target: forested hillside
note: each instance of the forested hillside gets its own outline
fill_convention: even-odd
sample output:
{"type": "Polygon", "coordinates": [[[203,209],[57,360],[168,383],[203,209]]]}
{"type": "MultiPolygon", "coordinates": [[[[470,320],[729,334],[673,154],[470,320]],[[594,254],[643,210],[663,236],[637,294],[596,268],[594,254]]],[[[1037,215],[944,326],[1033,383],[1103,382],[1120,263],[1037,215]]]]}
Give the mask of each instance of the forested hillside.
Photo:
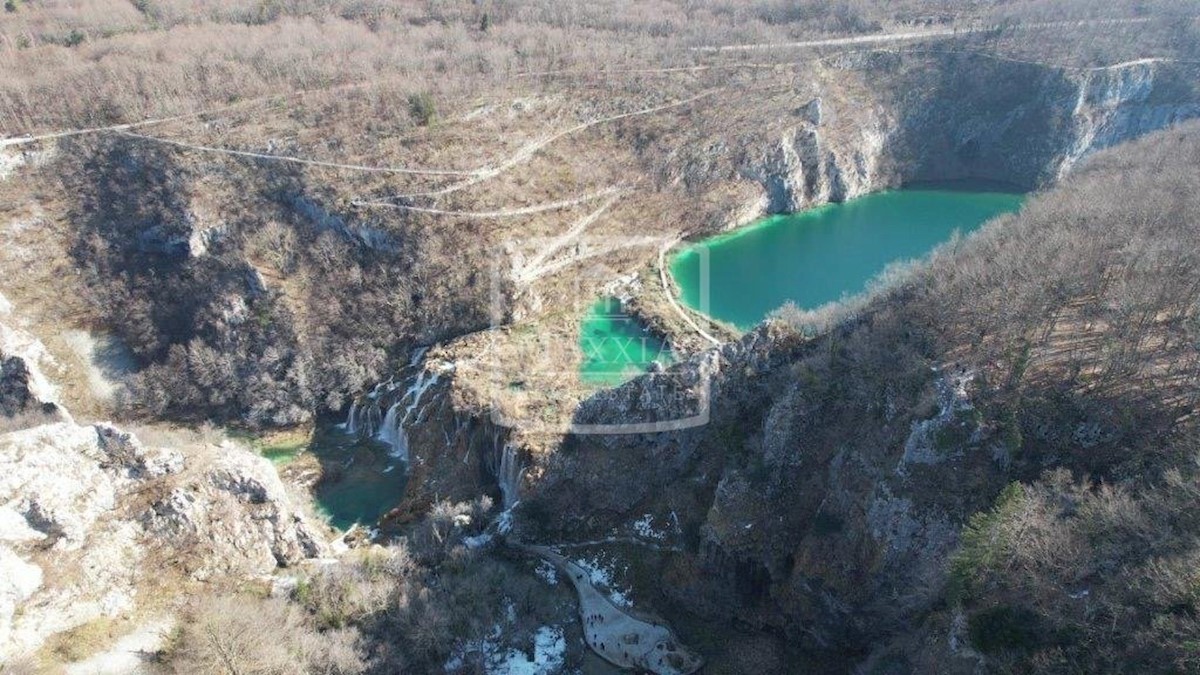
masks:
{"type": "MultiPolygon", "coordinates": [[[[1200,354],[1197,175],[1190,168],[1200,155],[1200,131],[1193,125],[1097,155],[1061,186],[1037,196],[1016,216],[998,219],[969,239],[946,244],[922,267],[897,273],[868,300],[816,314],[789,310],[721,354],[710,424],[695,430],[625,441],[573,439],[549,465],[529,509],[549,539],[580,531],[602,532],[639,513],[678,514],[690,539],[686,554],[664,560],[655,594],[712,622],[737,619],[781,635],[775,658],[782,659],[798,643],[867,665],[867,672],[1027,672],[1188,672],[1195,668],[1192,562],[1198,551],[1187,505],[1195,494],[1200,354]],[[612,480],[632,472],[639,481],[612,480]]],[[[582,408],[586,421],[621,419],[640,398],[637,381],[582,408]]]]}
{"type": "MultiPolygon", "coordinates": [[[[604,673],[636,668],[668,673],[851,673],[870,675],[1013,673],[1200,673],[1200,171],[1200,11],[1191,0],[835,0],[527,0],[6,0],[0,21],[0,674],[61,671],[219,673],[604,673]],[[745,331],[690,303],[671,262],[693,247],[746,235],[765,225],[931,188],[1010,204],[971,221],[972,234],[932,237],[914,260],[892,257],[818,307],[783,306],[745,331]],[[588,380],[596,336],[661,348],[653,363],[617,364],[613,381],[588,380]]],[[[815,255],[847,263],[875,236],[815,255]]],[[[753,259],[731,277],[734,297],[764,263],[753,259]]]]}

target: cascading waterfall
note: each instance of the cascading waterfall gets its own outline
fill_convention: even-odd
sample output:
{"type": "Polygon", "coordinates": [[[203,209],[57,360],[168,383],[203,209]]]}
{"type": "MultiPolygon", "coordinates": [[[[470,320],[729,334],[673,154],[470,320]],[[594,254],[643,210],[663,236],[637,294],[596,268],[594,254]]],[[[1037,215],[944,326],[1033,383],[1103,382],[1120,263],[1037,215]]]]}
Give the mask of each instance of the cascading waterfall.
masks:
{"type": "Polygon", "coordinates": [[[359,436],[370,436],[375,434],[381,424],[383,414],[377,399],[380,395],[380,384],[361,402],[358,400],[352,401],[346,420],[343,426],[347,434],[359,436]]]}
{"type": "Polygon", "coordinates": [[[496,472],[496,477],[502,497],[502,508],[506,511],[511,510],[519,501],[519,490],[525,469],[520,459],[518,450],[516,446],[506,442],[499,448],[500,456],[496,472]]]}
{"type": "Polygon", "coordinates": [[[346,421],[343,426],[347,433],[361,437],[374,437],[392,448],[391,455],[406,462],[409,458],[408,427],[422,420],[428,407],[433,401],[424,401],[426,392],[436,384],[444,373],[453,370],[453,364],[439,361],[431,364],[423,362],[427,350],[423,348],[415,351],[407,369],[412,374],[398,382],[393,379],[378,384],[365,396],[352,402],[346,421]],[[408,386],[399,394],[404,382],[408,386]]]}
{"type": "Polygon", "coordinates": [[[391,455],[406,462],[409,461],[407,436],[402,425],[403,420],[399,418],[399,412],[403,399],[397,401],[390,406],[379,431],[378,439],[392,447],[391,455]]]}
{"type": "Polygon", "coordinates": [[[367,436],[371,436],[379,427],[382,415],[379,405],[376,402],[372,401],[360,408],[360,417],[358,425],[362,435],[367,436]]]}
{"type": "Polygon", "coordinates": [[[424,408],[418,409],[427,390],[437,383],[441,373],[448,369],[448,365],[442,364],[433,369],[423,368],[418,371],[409,387],[389,408],[380,428],[377,438],[393,448],[392,455],[407,461],[409,454],[406,426],[414,422],[419,422],[423,416],[424,408]],[[407,401],[407,406],[400,410],[407,401]],[[414,419],[413,412],[417,413],[414,419]]]}

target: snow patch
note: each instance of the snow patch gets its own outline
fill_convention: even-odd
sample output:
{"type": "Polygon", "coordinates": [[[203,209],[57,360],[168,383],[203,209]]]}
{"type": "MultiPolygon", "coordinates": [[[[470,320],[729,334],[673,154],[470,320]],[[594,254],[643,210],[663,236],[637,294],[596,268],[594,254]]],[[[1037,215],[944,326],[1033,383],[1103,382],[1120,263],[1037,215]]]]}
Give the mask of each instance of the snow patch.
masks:
{"type": "Polygon", "coordinates": [[[616,562],[606,560],[601,556],[589,559],[578,559],[573,562],[588,574],[589,583],[598,590],[607,591],[607,596],[614,605],[625,608],[632,607],[633,603],[630,597],[631,593],[630,589],[619,589],[613,581],[616,570],[616,562]]]}
{"type": "Polygon", "coordinates": [[[542,626],[533,635],[532,652],[503,646],[501,640],[506,625],[512,627],[517,621],[516,607],[512,600],[505,598],[503,622],[495,624],[487,637],[477,642],[461,643],[457,645],[450,657],[443,665],[445,673],[458,673],[467,671],[469,657],[475,653],[479,657],[469,659],[474,663],[482,662],[485,672],[489,675],[552,675],[560,672],[565,663],[566,643],[564,632],[560,627],[542,626]]]}
{"type": "Polygon", "coordinates": [[[516,650],[511,650],[490,660],[487,669],[488,675],[549,675],[556,672],[563,667],[565,661],[566,641],[562,629],[554,627],[540,627],[534,637],[534,647],[532,659],[527,653],[516,650]]]}
{"type": "Polygon", "coordinates": [[[541,560],[537,568],[533,571],[537,577],[548,584],[553,586],[558,584],[558,577],[556,568],[552,564],[545,560],[541,560]]]}
{"type": "Polygon", "coordinates": [[[479,535],[465,537],[463,540],[463,544],[469,549],[474,550],[482,548],[486,546],[492,541],[493,537],[490,533],[484,533],[479,535]]]}
{"type": "Polygon", "coordinates": [[[667,534],[666,532],[656,530],[653,525],[654,519],[652,514],[646,513],[638,520],[633,523],[633,528],[636,534],[643,538],[657,541],[661,541],[665,539],[667,534]]]}

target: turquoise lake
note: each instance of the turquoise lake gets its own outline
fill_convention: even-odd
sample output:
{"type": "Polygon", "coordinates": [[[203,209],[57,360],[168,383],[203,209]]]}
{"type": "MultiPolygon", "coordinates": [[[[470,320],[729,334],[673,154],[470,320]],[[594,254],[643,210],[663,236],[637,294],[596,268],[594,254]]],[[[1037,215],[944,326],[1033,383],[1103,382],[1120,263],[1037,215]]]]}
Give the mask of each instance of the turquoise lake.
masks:
{"type": "Polygon", "coordinates": [[[838,204],[831,204],[792,214],[770,216],[736,232],[694,243],[672,257],[671,270],[686,305],[745,330],[764,319],[769,313],[790,301],[803,309],[813,309],[864,290],[870,280],[890,264],[924,256],[956,231],[965,235],[996,216],[1017,211],[1025,198],[1024,194],[988,189],[945,187],[921,187],[881,192],[838,204]],[[707,283],[702,280],[701,263],[706,253],[708,261],[707,283]],[[707,285],[709,293],[707,307],[703,306],[701,290],[707,285]]]}
{"type": "Polygon", "coordinates": [[[597,386],[615,386],[643,372],[655,361],[665,365],[672,361],[671,351],[660,339],[651,333],[635,318],[624,312],[621,302],[615,298],[602,298],[591,306],[583,319],[580,335],[580,347],[584,356],[580,371],[580,377],[585,384],[597,386]]]}

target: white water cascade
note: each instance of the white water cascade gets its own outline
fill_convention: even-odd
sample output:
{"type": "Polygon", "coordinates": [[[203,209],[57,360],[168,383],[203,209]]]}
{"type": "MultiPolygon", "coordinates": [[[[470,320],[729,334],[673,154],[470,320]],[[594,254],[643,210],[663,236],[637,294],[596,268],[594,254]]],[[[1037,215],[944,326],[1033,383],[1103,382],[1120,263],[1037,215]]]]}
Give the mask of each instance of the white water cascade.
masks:
{"type": "Polygon", "coordinates": [[[383,442],[391,446],[393,456],[408,461],[408,448],[407,438],[399,419],[398,412],[403,402],[399,399],[389,407],[382,423],[377,437],[383,442]]]}
{"type": "Polygon", "coordinates": [[[428,407],[434,401],[424,401],[426,392],[438,382],[442,375],[453,370],[454,364],[440,361],[424,363],[425,349],[418,349],[406,369],[411,374],[398,383],[394,379],[378,384],[364,397],[352,403],[343,427],[346,433],[363,437],[373,436],[392,448],[391,455],[407,462],[409,458],[408,428],[422,420],[428,407]]]}
{"type": "Polygon", "coordinates": [[[502,508],[507,511],[513,508],[519,501],[519,491],[521,482],[525,472],[525,468],[520,459],[517,447],[510,443],[504,443],[499,450],[500,456],[496,471],[496,478],[502,497],[502,508]]]}
{"type": "Polygon", "coordinates": [[[358,433],[357,421],[358,403],[355,399],[351,404],[344,427],[347,434],[354,435],[358,433]]]}

